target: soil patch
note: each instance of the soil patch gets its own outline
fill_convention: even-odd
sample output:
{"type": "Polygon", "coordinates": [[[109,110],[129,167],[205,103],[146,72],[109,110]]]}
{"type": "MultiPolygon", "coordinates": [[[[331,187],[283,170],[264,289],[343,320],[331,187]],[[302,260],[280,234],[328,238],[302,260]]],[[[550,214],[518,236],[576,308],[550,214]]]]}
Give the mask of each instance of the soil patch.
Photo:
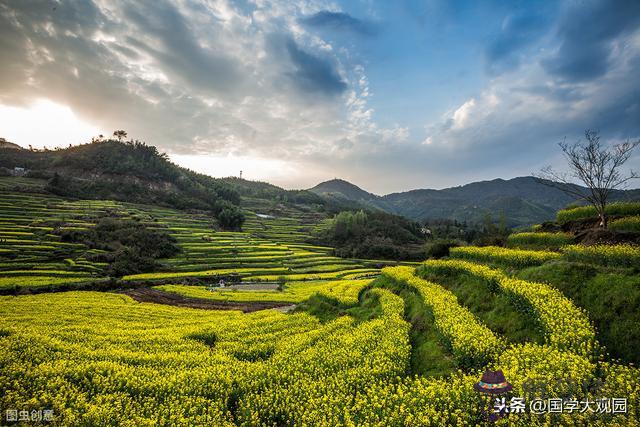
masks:
{"type": "Polygon", "coordinates": [[[177,294],[171,293],[149,288],[137,288],[133,289],[128,289],[120,292],[130,297],[139,302],[146,302],[183,307],[212,310],[239,310],[247,313],[261,310],[288,306],[291,303],[263,302],[240,302],[218,301],[211,301],[203,299],[182,296],[177,294]]]}

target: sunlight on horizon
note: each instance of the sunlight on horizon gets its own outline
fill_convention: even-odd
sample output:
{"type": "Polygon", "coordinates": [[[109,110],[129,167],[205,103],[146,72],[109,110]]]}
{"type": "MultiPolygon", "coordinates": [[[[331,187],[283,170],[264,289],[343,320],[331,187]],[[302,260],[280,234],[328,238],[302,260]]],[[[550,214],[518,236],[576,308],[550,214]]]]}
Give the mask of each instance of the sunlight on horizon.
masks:
{"type": "Polygon", "coordinates": [[[301,175],[301,171],[294,167],[289,163],[283,160],[265,158],[259,157],[241,156],[185,155],[171,154],[170,157],[172,161],[179,165],[200,173],[206,174],[210,176],[218,178],[229,177],[239,177],[242,170],[242,178],[249,180],[266,181],[275,185],[282,185],[283,182],[291,182],[291,179],[301,175]]]}
{"type": "Polygon", "coordinates": [[[101,133],[97,128],[77,117],[70,107],[44,99],[39,99],[27,107],[16,107],[0,105],[0,115],[3,119],[0,123],[0,137],[26,148],[30,145],[35,148],[46,148],[65,147],[71,144],[75,145],[90,142],[91,138],[101,133]]]}

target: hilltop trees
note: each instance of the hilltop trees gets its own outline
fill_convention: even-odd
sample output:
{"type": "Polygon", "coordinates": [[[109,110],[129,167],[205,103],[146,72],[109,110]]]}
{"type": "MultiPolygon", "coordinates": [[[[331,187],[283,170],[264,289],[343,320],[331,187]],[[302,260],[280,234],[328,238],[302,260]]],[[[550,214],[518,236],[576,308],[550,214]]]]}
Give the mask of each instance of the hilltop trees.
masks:
{"type": "MultiPolygon", "coordinates": [[[[94,138],[91,143],[51,151],[9,150],[0,157],[0,166],[9,169],[19,166],[28,169],[31,176],[37,176],[50,179],[45,190],[57,195],[87,199],[109,199],[135,203],[154,204],[180,209],[208,211],[216,215],[225,211],[224,227],[236,228],[241,226],[240,195],[234,188],[223,180],[217,179],[182,168],[172,163],[167,155],[153,146],[137,140],[121,141],[114,139],[94,138]]],[[[123,139],[127,133],[115,131],[123,139]]]]}
{"type": "Polygon", "coordinates": [[[117,138],[118,140],[119,141],[123,141],[121,140],[127,137],[127,132],[123,130],[117,130],[113,132],[113,136],[117,138]]]}
{"type": "Polygon", "coordinates": [[[568,164],[569,172],[565,173],[557,172],[550,167],[543,168],[537,176],[543,184],[553,186],[568,194],[590,203],[596,210],[600,219],[600,227],[607,228],[607,222],[606,207],[612,192],[617,189],[623,189],[628,181],[640,177],[636,172],[632,171],[625,174],[621,169],[631,155],[633,150],[640,144],[640,140],[636,141],[627,141],[607,148],[601,145],[599,132],[594,130],[585,130],[586,143],[567,144],[566,141],[559,144],[568,164]],[[580,188],[574,184],[576,180],[583,184],[587,189],[580,188]]]}

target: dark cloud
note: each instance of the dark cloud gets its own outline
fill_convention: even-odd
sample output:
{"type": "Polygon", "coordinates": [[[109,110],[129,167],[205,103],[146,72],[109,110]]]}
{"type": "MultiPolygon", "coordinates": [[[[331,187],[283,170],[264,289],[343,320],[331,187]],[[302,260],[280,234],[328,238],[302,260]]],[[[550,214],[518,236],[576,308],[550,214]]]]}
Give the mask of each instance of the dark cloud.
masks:
{"type": "Polygon", "coordinates": [[[377,26],[373,23],[356,18],[347,13],[341,12],[320,11],[310,16],[301,19],[300,21],[304,24],[310,27],[326,29],[336,31],[340,31],[353,33],[361,35],[370,36],[377,34],[378,30],[377,26]]]}
{"type": "Polygon", "coordinates": [[[347,85],[333,68],[337,60],[331,52],[320,58],[298,44],[286,45],[291,32],[281,14],[287,12],[282,3],[262,12],[275,14],[263,23],[254,22],[248,25],[249,17],[229,4],[218,13],[204,6],[191,7],[162,1],[142,5],[137,2],[104,3],[60,1],[53,10],[52,3],[24,1],[0,2],[0,56],[4,60],[0,77],[0,105],[27,106],[41,98],[70,107],[80,118],[105,131],[115,128],[125,128],[132,136],[144,139],[166,150],[179,153],[262,150],[277,152],[279,143],[292,152],[299,141],[287,138],[322,139],[328,128],[324,123],[335,123],[342,100],[332,97],[308,96],[310,91],[332,95],[343,92],[347,85]],[[262,35],[276,33],[279,41],[277,51],[262,35]]]}
{"type": "Polygon", "coordinates": [[[501,32],[494,38],[488,46],[485,53],[488,71],[492,74],[496,74],[516,68],[520,65],[525,52],[525,48],[529,46],[540,38],[548,27],[549,21],[545,16],[531,12],[525,13],[522,12],[508,16],[504,21],[501,32]]]}
{"type": "MultiPolygon", "coordinates": [[[[308,16],[308,5],[284,0],[273,0],[258,7],[255,2],[152,2],[61,1],[57,3],[31,0],[0,0],[0,104],[5,106],[28,105],[40,97],[71,108],[81,119],[104,131],[120,128],[171,153],[223,155],[235,152],[258,157],[279,158],[301,171],[289,184],[300,178],[353,171],[366,186],[381,192],[406,187],[410,181],[416,186],[444,185],[495,176],[527,173],[556,153],[558,140],[578,138],[585,128],[601,128],[603,139],[640,137],[640,50],[638,46],[638,3],[587,1],[559,16],[547,10],[528,12],[507,5],[494,14],[494,23],[511,14],[484,53],[494,79],[458,101],[459,107],[436,119],[428,134],[401,116],[399,125],[412,131],[406,141],[396,142],[378,119],[387,120],[385,107],[399,98],[370,98],[367,74],[372,72],[372,92],[384,78],[397,78],[398,62],[389,62],[377,76],[366,52],[351,51],[359,45],[340,43],[371,35],[369,24],[345,13],[327,11],[308,16]],[[329,47],[326,34],[341,33],[329,47]],[[432,144],[419,144],[432,135],[432,144]],[[558,23],[547,22],[544,17],[554,17],[558,23]],[[518,67],[518,73],[503,72],[518,67]],[[557,23],[560,30],[549,31],[557,23]]],[[[465,12],[458,2],[415,0],[416,9],[402,14],[402,25],[412,25],[405,15],[425,12],[425,26],[439,28],[436,21],[457,20],[456,29],[478,14],[465,12]]],[[[394,27],[385,25],[385,32],[370,45],[387,53],[408,39],[395,38],[394,27]],[[394,45],[382,45],[388,35],[394,45]]],[[[407,114],[421,93],[417,89],[407,96],[407,114]]],[[[469,76],[479,71],[470,65],[469,76]]],[[[415,54],[407,49],[401,56],[415,54]]]]}
{"type": "Polygon", "coordinates": [[[342,79],[331,63],[325,59],[302,50],[292,38],[286,41],[286,49],[295,68],[295,71],[288,74],[299,88],[305,91],[319,93],[329,95],[337,95],[342,93],[347,89],[347,85],[342,79]]]}
{"type": "Polygon", "coordinates": [[[194,32],[189,26],[184,17],[172,4],[164,1],[155,1],[151,3],[141,3],[127,4],[124,9],[126,17],[136,26],[137,30],[146,36],[152,36],[160,45],[159,49],[153,48],[146,44],[138,42],[137,46],[143,49],[157,60],[161,66],[165,70],[172,76],[181,80],[184,84],[193,85],[202,90],[212,90],[229,92],[238,85],[243,74],[239,70],[238,64],[231,58],[223,53],[210,48],[203,48],[194,32]]]}
{"type": "Polygon", "coordinates": [[[569,81],[584,81],[600,77],[606,74],[609,68],[612,49],[612,42],[621,35],[637,29],[640,24],[640,0],[594,0],[579,2],[566,12],[558,25],[559,29],[557,35],[560,41],[560,47],[553,57],[546,59],[543,63],[546,69],[550,74],[569,81]]]}

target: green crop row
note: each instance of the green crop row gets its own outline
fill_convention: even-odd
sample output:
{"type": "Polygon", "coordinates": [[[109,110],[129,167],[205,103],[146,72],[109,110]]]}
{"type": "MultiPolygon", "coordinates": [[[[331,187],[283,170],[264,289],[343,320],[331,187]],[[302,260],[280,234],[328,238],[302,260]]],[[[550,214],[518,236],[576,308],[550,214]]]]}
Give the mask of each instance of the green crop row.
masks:
{"type": "Polygon", "coordinates": [[[569,350],[579,354],[590,355],[596,350],[595,332],[585,312],[576,306],[558,290],[546,284],[530,282],[509,277],[501,271],[481,265],[459,260],[428,260],[421,267],[422,271],[445,275],[465,274],[482,279],[487,283],[488,291],[499,291],[504,292],[511,297],[516,305],[543,326],[548,343],[562,350],[569,350]]]}
{"type": "Polygon", "coordinates": [[[404,283],[418,292],[424,303],[433,314],[434,324],[441,335],[445,343],[451,350],[459,366],[465,368],[481,367],[485,365],[503,351],[505,347],[505,341],[476,319],[470,311],[460,305],[455,295],[439,285],[429,282],[414,275],[414,269],[410,267],[386,267],[381,271],[384,275],[394,280],[404,283]]]}
{"type": "Polygon", "coordinates": [[[491,246],[483,247],[468,246],[462,247],[451,248],[450,253],[450,258],[463,259],[474,261],[494,263],[512,267],[518,267],[518,268],[542,264],[542,263],[560,258],[560,254],[556,252],[537,250],[514,249],[491,246]]]}
{"type": "Polygon", "coordinates": [[[512,233],[507,239],[507,246],[515,248],[557,249],[558,249],[562,246],[572,244],[574,239],[572,234],[568,233],[532,232],[512,233]]]}
{"type": "Polygon", "coordinates": [[[625,244],[619,244],[617,245],[594,245],[590,246],[576,245],[566,246],[562,248],[562,252],[567,260],[595,264],[612,267],[627,267],[640,268],[640,247],[635,245],[625,244]]]}

